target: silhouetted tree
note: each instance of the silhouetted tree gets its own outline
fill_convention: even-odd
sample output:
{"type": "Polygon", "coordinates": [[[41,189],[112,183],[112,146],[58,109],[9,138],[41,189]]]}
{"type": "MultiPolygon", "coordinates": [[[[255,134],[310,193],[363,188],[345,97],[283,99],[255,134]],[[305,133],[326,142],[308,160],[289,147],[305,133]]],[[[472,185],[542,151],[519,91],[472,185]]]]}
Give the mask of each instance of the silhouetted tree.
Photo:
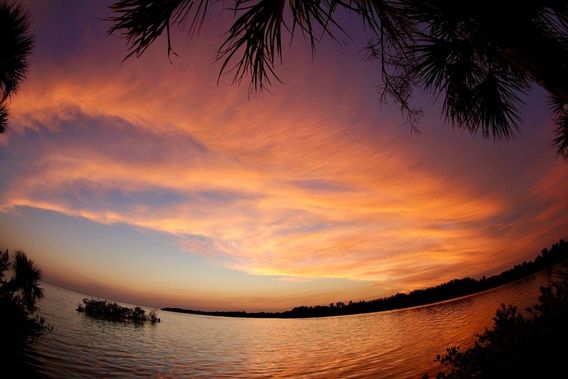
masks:
{"type": "Polygon", "coordinates": [[[14,276],[8,284],[10,289],[18,296],[18,300],[29,312],[33,312],[36,308],[36,301],[43,297],[43,291],[39,284],[41,277],[41,271],[35,265],[23,252],[16,252],[15,259],[13,265],[14,276]]]}
{"type": "Polygon", "coordinates": [[[553,378],[565,371],[565,346],[568,335],[568,277],[550,287],[541,288],[539,303],[527,309],[525,314],[518,312],[516,307],[502,305],[495,315],[493,328],[478,336],[473,348],[463,351],[456,347],[449,347],[444,356],[437,356],[436,360],[446,367],[443,371],[437,374],[435,378],[446,379],[471,378],[553,378]]]}
{"type": "Polygon", "coordinates": [[[50,328],[41,317],[34,313],[38,311],[36,303],[43,295],[43,290],[38,286],[41,278],[41,272],[23,252],[16,252],[14,262],[10,263],[8,250],[0,251],[0,354],[9,354],[16,355],[20,353],[21,347],[27,343],[30,338],[38,337],[50,328]]]}
{"type": "Polygon", "coordinates": [[[27,72],[29,54],[32,48],[33,42],[29,30],[29,24],[28,17],[21,5],[9,0],[1,0],[0,3],[0,133],[4,132],[7,126],[8,111],[6,102],[18,89],[27,72]]]}
{"type": "Polygon", "coordinates": [[[89,316],[103,319],[111,321],[117,321],[121,322],[128,321],[132,321],[138,323],[148,321],[154,324],[161,321],[157,316],[157,312],[153,310],[146,314],[146,311],[137,306],[133,308],[124,307],[114,302],[110,302],[106,300],[102,300],[83,298],[81,303],[77,306],[76,310],[89,316]]]}
{"type": "MultiPolygon", "coordinates": [[[[239,82],[248,74],[251,78],[251,89],[260,90],[277,78],[276,66],[282,59],[282,37],[287,32],[292,40],[297,30],[309,41],[313,51],[323,36],[339,39],[348,34],[337,16],[339,10],[346,10],[356,15],[374,36],[368,46],[370,57],[379,60],[383,88],[381,100],[393,97],[414,127],[420,113],[410,102],[416,88],[430,90],[435,98],[443,97],[443,112],[446,120],[475,134],[502,140],[512,138],[520,122],[518,107],[522,102],[520,97],[531,83],[536,83],[548,91],[557,125],[555,144],[558,154],[568,157],[568,2],[561,0],[536,0],[521,2],[510,0],[493,1],[413,0],[233,0],[230,7],[235,19],[216,55],[222,63],[220,73],[234,71],[234,82],[239,82]]],[[[208,10],[217,0],[118,0],[110,7],[114,14],[110,33],[118,32],[127,39],[129,50],[127,56],[140,56],[165,31],[168,39],[168,56],[172,51],[170,26],[186,26],[191,36],[201,28],[208,10]]]]}

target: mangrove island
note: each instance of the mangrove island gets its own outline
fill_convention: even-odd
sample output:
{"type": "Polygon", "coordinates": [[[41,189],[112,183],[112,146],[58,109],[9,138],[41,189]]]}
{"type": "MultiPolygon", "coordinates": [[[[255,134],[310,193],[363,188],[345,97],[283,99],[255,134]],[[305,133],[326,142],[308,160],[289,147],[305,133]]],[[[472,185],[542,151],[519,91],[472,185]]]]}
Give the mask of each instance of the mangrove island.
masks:
{"type": "Polygon", "coordinates": [[[126,321],[130,321],[140,323],[147,321],[153,323],[161,322],[155,311],[151,311],[147,314],[145,310],[137,306],[133,308],[124,307],[114,302],[110,302],[106,300],[83,298],[76,310],[89,316],[106,320],[123,322],[126,321]]]}

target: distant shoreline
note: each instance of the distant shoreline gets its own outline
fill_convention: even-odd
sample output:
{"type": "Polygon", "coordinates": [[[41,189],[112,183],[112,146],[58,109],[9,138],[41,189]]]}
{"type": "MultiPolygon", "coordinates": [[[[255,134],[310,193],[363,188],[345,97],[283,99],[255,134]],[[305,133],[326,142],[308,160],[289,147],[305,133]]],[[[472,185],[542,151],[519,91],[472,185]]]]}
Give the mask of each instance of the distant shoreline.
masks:
{"type": "Polygon", "coordinates": [[[371,313],[410,308],[438,303],[476,294],[523,279],[549,268],[568,259],[568,243],[562,240],[548,249],[544,249],[533,261],[523,262],[510,269],[489,277],[483,277],[479,279],[465,278],[457,279],[432,287],[412,291],[408,294],[400,293],[387,297],[373,300],[343,303],[339,302],[325,306],[299,306],[287,311],[279,312],[214,311],[206,311],[187,309],[175,307],[167,307],[160,309],[163,311],[190,314],[223,317],[258,318],[282,318],[280,319],[327,317],[371,313]]]}

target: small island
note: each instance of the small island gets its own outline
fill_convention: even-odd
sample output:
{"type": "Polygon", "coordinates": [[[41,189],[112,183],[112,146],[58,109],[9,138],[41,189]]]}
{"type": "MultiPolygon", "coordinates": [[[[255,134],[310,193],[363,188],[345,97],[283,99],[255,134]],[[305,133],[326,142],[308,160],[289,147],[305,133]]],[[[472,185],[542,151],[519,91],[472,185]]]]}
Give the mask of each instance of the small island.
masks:
{"type": "Polygon", "coordinates": [[[561,240],[549,249],[545,249],[533,260],[519,264],[510,269],[489,277],[484,276],[479,279],[467,278],[457,279],[432,287],[412,291],[408,293],[398,293],[391,296],[368,301],[344,302],[331,303],[330,305],[304,306],[299,306],[287,311],[278,312],[215,311],[204,311],[169,307],[161,309],[165,311],[214,316],[231,317],[264,318],[300,318],[323,317],[357,314],[392,310],[424,305],[435,303],[465,296],[491,289],[524,278],[551,267],[556,264],[566,260],[568,256],[568,244],[565,240],[561,240]]]}
{"type": "Polygon", "coordinates": [[[160,321],[155,311],[151,311],[147,314],[145,310],[137,306],[133,308],[124,307],[114,302],[110,302],[106,300],[83,298],[76,310],[89,316],[106,320],[122,322],[129,321],[137,323],[149,322],[154,324],[160,321]]]}

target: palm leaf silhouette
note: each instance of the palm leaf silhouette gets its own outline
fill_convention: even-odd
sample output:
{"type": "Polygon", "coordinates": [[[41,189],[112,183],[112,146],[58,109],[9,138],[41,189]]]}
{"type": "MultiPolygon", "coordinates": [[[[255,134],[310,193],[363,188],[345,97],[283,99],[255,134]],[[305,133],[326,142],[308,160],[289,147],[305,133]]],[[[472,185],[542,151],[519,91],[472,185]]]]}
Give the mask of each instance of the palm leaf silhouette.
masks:
{"type": "MultiPolygon", "coordinates": [[[[568,117],[564,108],[568,105],[568,1],[531,2],[478,0],[473,1],[427,0],[231,0],[234,21],[218,51],[217,58],[221,63],[219,77],[226,72],[232,72],[234,82],[239,83],[246,77],[250,77],[250,90],[260,91],[279,78],[276,71],[283,58],[283,39],[286,34],[292,39],[296,31],[300,32],[314,51],[323,36],[339,41],[348,34],[342,27],[338,11],[354,13],[371,32],[371,40],[368,45],[369,57],[379,61],[382,83],[381,100],[394,99],[413,127],[421,112],[412,106],[411,98],[415,89],[427,89],[443,101],[443,115],[446,121],[471,133],[496,140],[506,140],[514,137],[521,122],[519,110],[523,103],[521,98],[532,83],[539,84],[561,103],[562,111],[556,112],[557,136],[554,143],[559,154],[568,157],[568,117]]],[[[168,39],[168,55],[172,52],[170,25],[187,26],[190,35],[199,30],[205,20],[207,10],[219,0],[118,0],[111,7],[114,15],[109,33],[119,33],[127,39],[128,53],[125,59],[133,55],[139,56],[165,31],[168,39]]]]}
{"type": "Polygon", "coordinates": [[[7,124],[8,112],[6,104],[7,99],[17,91],[21,82],[24,78],[27,72],[28,62],[28,56],[31,50],[33,43],[32,38],[29,32],[29,25],[28,18],[22,6],[9,1],[0,1],[0,133],[6,132],[7,124]]]}
{"type": "Polygon", "coordinates": [[[10,282],[10,287],[14,290],[20,293],[20,298],[22,303],[29,312],[34,311],[37,299],[43,298],[43,291],[39,284],[41,277],[41,270],[30,260],[27,257],[23,252],[17,251],[15,257],[13,267],[14,275],[10,282]]]}

